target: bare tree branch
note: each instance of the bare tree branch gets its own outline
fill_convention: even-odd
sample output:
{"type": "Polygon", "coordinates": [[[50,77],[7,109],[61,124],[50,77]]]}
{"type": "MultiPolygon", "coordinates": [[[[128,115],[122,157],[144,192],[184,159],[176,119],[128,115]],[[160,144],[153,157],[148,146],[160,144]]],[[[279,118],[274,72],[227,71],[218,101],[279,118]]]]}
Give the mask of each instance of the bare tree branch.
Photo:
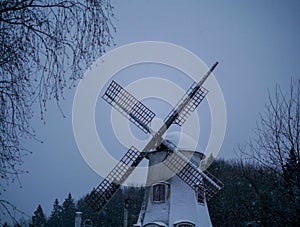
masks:
{"type": "MultiPolygon", "coordinates": [[[[260,115],[260,121],[257,127],[255,137],[248,145],[247,149],[241,149],[242,153],[253,161],[257,165],[267,169],[271,173],[268,182],[273,184],[275,189],[281,194],[277,196],[282,199],[277,204],[287,203],[283,206],[279,206],[272,204],[269,200],[262,201],[267,205],[269,210],[278,216],[279,220],[283,221],[292,225],[300,222],[300,154],[299,146],[300,136],[300,79],[291,79],[291,85],[288,93],[284,93],[277,85],[274,96],[269,94],[268,102],[265,107],[265,112],[260,115]],[[279,213],[286,215],[280,218],[279,213]]],[[[256,188],[256,193],[259,195],[268,193],[262,188],[256,188]]],[[[249,176],[244,172],[247,179],[255,186],[255,178],[249,176]]]]}
{"type": "Polygon", "coordinates": [[[24,172],[21,168],[23,157],[30,152],[22,146],[21,139],[35,138],[35,132],[29,121],[34,115],[32,104],[36,102],[39,104],[41,118],[43,121],[48,99],[55,99],[59,105],[59,101],[64,98],[65,89],[73,87],[93,61],[104,53],[106,48],[113,44],[112,32],[115,28],[112,23],[113,13],[113,7],[109,0],[5,0],[0,2],[0,165],[1,189],[19,174],[24,172]]]}

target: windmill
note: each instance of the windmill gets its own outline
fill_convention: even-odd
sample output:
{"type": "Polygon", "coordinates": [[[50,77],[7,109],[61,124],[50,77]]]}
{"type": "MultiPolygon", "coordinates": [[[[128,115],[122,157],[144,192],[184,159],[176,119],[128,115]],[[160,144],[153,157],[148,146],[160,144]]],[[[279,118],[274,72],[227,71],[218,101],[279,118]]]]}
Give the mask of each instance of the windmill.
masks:
{"type": "MultiPolygon", "coordinates": [[[[153,112],[124,89],[116,82],[112,81],[102,97],[106,101],[120,112],[144,132],[150,134],[152,138],[141,152],[133,146],[128,150],[118,163],[101,183],[87,196],[86,201],[94,210],[101,211],[115,194],[120,187],[144,158],[148,158],[150,162],[161,162],[171,171],[176,174],[176,179],[188,186],[189,190],[195,191],[202,202],[204,203],[216,194],[222,187],[222,183],[207,172],[202,171],[197,167],[197,163],[188,157],[171,141],[162,138],[172,124],[176,124],[180,126],[185,122],[188,117],[197,107],[205,97],[208,92],[202,85],[216,67],[218,63],[217,61],[203,77],[198,83],[194,82],[183,97],[166,118],[163,125],[156,132],[150,128],[149,124],[155,116],[153,112]],[[159,155],[151,155],[152,152],[159,155]],[[158,156],[161,158],[150,158],[158,156]]],[[[140,226],[168,226],[167,224],[161,223],[145,223],[141,220],[140,226]]],[[[174,223],[169,226],[181,226],[174,223]]],[[[203,155],[199,154],[198,159],[200,160],[203,155]]]]}

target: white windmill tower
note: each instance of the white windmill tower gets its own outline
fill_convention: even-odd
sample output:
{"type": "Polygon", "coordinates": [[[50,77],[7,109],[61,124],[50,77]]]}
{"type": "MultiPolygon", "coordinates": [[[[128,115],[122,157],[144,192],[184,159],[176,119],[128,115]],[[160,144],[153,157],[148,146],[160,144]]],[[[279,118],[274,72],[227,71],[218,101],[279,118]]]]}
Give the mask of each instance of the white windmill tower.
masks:
{"type": "Polygon", "coordinates": [[[172,124],[177,124],[180,126],[185,122],[187,118],[197,107],[204,98],[208,91],[202,85],[214,69],[218,63],[215,63],[199,82],[192,85],[185,95],[167,117],[160,129],[156,132],[151,129],[148,125],[156,115],[114,81],[111,82],[103,97],[107,102],[117,109],[137,126],[145,132],[151,134],[152,138],[142,151],[137,150],[133,145],[108,175],[89,195],[86,199],[86,202],[97,211],[101,211],[133,171],[134,169],[145,157],[149,159],[149,168],[147,180],[150,190],[146,196],[140,214],[138,222],[135,226],[146,227],[164,227],[168,226],[177,227],[209,226],[211,224],[206,204],[206,201],[221,189],[223,185],[220,181],[210,176],[208,172],[205,173],[198,168],[200,160],[204,157],[202,153],[189,150],[180,150],[173,142],[162,137],[172,124]],[[170,178],[171,172],[176,175],[170,178]]]}
{"type": "MultiPolygon", "coordinates": [[[[176,175],[174,175],[166,165],[162,164],[164,160],[165,156],[168,152],[168,148],[161,146],[161,147],[148,153],[147,157],[149,160],[149,167],[147,181],[147,185],[150,185],[146,191],[143,203],[136,226],[136,227],[145,226],[149,227],[154,226],[156,227],[161,226],[189,227],[198,226],[212,226],[204,194],[204,188],[199,187],[197,192],[184,182],[176,175]]],[[[191,162],[197,166],[199,166],[202,159],[204,159],[204,153],[196,151],[191,146],[194,142],[190,141],[186,136],[179,133],[171,133],[164,139],[169,143],[176,144],[180,140],[179,137],[184,137],[178,149],[179,152],[188,158],[191,162]],[[179,148],[180,147],[184,147],[184,149],[179,148]]],[[[222,183],[216,180],[216,181],[221,188],[222,183]]]]}

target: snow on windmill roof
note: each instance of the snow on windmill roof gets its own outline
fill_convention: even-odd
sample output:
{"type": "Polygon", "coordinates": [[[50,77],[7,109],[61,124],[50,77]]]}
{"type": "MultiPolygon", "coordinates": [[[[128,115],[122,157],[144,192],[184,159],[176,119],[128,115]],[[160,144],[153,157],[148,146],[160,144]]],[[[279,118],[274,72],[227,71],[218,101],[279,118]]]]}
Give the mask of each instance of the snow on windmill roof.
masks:
{"type": "Polygon", "coordinates": [[[166,135],[165,140],[169,141],[178,147],[178,149],[183,150],[188,150],[195,151],[201,153],[203,153],[202,149],[196,151],[198,143],[195,139],[190,136],[186,134],[181,132],[175,131],[176,132],[171,132],[166,135]]]}

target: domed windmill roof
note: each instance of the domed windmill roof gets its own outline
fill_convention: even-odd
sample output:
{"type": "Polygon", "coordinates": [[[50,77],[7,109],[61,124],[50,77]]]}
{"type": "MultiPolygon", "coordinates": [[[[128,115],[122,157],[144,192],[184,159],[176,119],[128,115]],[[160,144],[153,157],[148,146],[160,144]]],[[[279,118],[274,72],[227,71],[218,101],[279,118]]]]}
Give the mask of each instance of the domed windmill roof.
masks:
{"type": "Polygon", "coordinates": [[[170,142],[174,144],[181,152],[188,153],[192,153],[201,156],[201,160],[205,158],[205,156],[202,149],[197,148],[198,143],[195,139],[190,136],[186,134],[181,132],[175,131],[176,132],[171,132],[166,134],[165,140],[170,142]]]}

